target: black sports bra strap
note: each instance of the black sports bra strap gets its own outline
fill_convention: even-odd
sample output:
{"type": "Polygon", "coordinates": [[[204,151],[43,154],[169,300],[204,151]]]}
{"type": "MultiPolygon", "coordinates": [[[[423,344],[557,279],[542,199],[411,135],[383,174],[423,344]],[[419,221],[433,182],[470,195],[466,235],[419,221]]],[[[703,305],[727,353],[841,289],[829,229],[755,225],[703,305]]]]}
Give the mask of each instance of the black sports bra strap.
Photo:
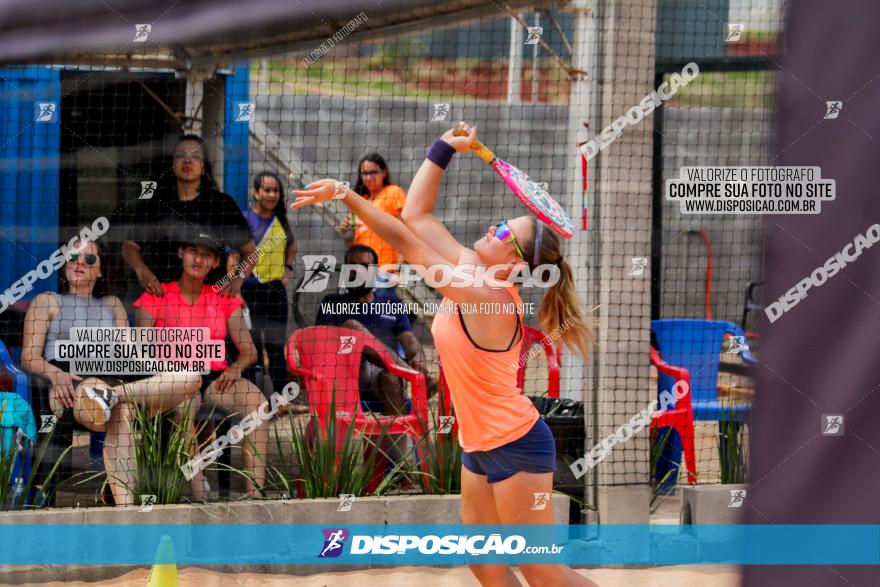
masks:
{"type": "Polygon", "coordinates": [[[504,350],[489,349],[483,348],[474,341],[468,330],[462,315],[458,310],[458,306],[456,303],[455,308],[456,312],[459,316],[459,320],[463,330],[469,340],[477,349],[488,352],[507,352],[512,349],[514,344],[517,340],[517,335],[522,331],[522,318],[521,313],[517,312],[518,321],[517,328],[509,345],[504,350]]]}

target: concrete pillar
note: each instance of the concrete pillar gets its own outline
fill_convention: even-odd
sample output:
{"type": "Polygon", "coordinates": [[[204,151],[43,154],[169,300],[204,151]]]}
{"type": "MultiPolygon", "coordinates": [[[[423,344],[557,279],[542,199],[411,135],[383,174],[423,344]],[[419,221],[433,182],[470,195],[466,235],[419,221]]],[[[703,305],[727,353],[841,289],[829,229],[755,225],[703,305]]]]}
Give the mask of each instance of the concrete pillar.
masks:
{"type": "Polygon", "coordinates": [[[203,100],[200,115],[203,121],[201,135],[208,145],[208,156],[213,166],[214,175],[219,187],[223,190],[224,148],[224,136],[223,131],[225,123],[225,80],[221,77],[214,77],[203,82],[203,100]]]}
{"type": "MultiPolygon", "coordinates": [[[[203,106],[205,73],[198,70],[191,70],[186,72],[185,77],[186,82],[185,95],[185,112],[186,117],[203,118],[202,108],[203,106]]],[[[188,119],[186,132],[201,135],[203,126],[201,121],[188,119]]]]}
{"type": "MultiPolygon", "coordinates": [[[[576,253],[578,290],[583,293],[588,308],[600,304],[594,316],[597,321],[597,344],[583,387],[588,396],[587,450],[610,434],[648,404],[654,393],[649,384],[648,348],[650,337],[650,271],[641,278],[629,277],[633,257],[650,257],[652,200],[651,181],[652,159],[652,118],[646,117],[638,125],[628,126],[614,144],[589,162],[589,231],[578,233],[569,245],[569,256],[576,253]]],[[[573,84],[571,102],[572,162],[567,162],[574,201],[571,210],[579,226],[581,217],[581,163],[573,144],[596,136],[606,126],[647,95],[654,81],[656,0],[576,0],[570,5],[575,15],[573,67],[588,70],[589,76],[573,84]],[[589,121],[589,134],[582,122],[589,121]]],[[[617,448],[585,476],[588,503],[598,509],[600,523],[648,523],[650,491],[648,430],[644,430],[617,448]]],[[[579,364],[568,360],[562,377],[572,381],[579,376],[579,364]]]]}
{"type": "Polygon", "coordinates": [[[185,91],[184,114],[187,118],[184,132],[201,136],[207,144],[207,155],[213,166],[214,176],[219,188],[223,189],[224,150],[223,129],[225,122],[225,84],[223,80],[215,77],[205,70],[192,69],[176,73],[176,78],[185,80],[185,91]]]}

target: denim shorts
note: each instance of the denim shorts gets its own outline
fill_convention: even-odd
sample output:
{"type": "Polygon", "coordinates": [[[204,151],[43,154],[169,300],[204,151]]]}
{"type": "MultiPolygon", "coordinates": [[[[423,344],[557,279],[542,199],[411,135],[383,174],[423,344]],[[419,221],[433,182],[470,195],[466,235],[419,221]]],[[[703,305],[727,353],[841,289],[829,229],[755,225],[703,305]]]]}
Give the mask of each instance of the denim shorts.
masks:
{"type": "Polygon", "coordinates": [[[462,465],[473,473],[486,476],[489,483],[499,482],[509,478],[521,471],[531,473],[556,472],[556,451],[555,442],[551,430],[543,420],[539,418],[526,435],[510,443],[488,451],[462,452],[462,465]]]}

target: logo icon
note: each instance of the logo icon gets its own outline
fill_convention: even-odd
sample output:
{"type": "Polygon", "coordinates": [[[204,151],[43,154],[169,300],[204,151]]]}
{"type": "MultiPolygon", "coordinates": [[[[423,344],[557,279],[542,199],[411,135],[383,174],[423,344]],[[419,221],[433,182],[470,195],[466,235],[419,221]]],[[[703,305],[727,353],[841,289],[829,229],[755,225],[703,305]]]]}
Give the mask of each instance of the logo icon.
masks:
{"type": "Polygon", "coordinates": [[[839,436],[843,434],[844,430],[844,418],[843,414],[822,414],[822,435],[831,436],[839,436]]]}
{"type": "Polygon", "coordinates": [[[432,116],[431,121],[443,121],[447,120],[448,115],[450,111],[450,104],[446,103],[437,103],[433,104],[434,108],[432,116]]]}
{"type": "Polygon", "coordinates": [[[304,255],[303,260],[305,268],[305,274],[301,283],[297,290],[298,292],[313,293],[325,291],[329,283],[329,277],[336,267],[336,261],[335,257],[326,255],[321,256],[313,255],[304,255]]]}
{"type": "Polygon", "coordinates": [[[745,336],[731,336],[728,338],[727,345],[725,352],[728,353],[740,354],[746,347],[746,343],[745,336]]]}
{"type": "Polygon", "coordinates": [[[135,37],[133,38],[133,42],[144,42],[147,40],[148,36],[151,31],[152,25],[150,24],[134,24],[135,32],[135,37]]]}
{"type": "Polygon", "coordinates": [[[35,122],[40,123],[52,123],[57,121],[57,102],[39,102],[35,104],[35,122]]]}
{"type": "Polygon", "coordinates": [[[534,27],[528,27],[528,34],[527,38],[525,42],[526,45],[533,45],[538,44],[539,40],[543,33],[543,27],[539,26],[534,27]]]}
{"type": "Polygon", "coordinates": [[[25,431],[20,427],[18,427],[15,434],[14,441],[14,445],[18,453],[22,453],[25,451],[26,447],[30,440],[25,431]]]}
{"type": "Polygon", "coordinates": [[[355,343],[356,339],[354,335],[345,335],[339,337],[340,346],[337,354],[351,354],[354,348],[355,343]]]}
{"type": "Polygon", "coordinates": [[[447,434],[451,432],[455,421],[455,416],[439,416],[439,427],[437,431],[438,434],[447,434]]]}
{"type": "Polygon", "coordinates": [[[739,508],[743,505],[746,494],[746,490],[730,490],[730,501],[728,505],[729,508],[739,508]]]}
{"type": "Polygon", "coordinates": [[[346,190],[350,189],[350,184],[347,180],[342,182],[338,181],[336,183],[333,199],[341,199],[345,196],[346,190]]]}
{"type": "Polygon", "coordinates": [[[152,199],[156,189],[157,185],[157,181],[141,181],[141,192],[138,198],[141,200],[152,199]]]}
{"type": "Polygon", "coordinates": [[[140,497],[140,501],[139,512],[147,513],[152,511],[153,507],[156,503],[156,495],[152,494],[141,494],[140,497]]]}
{"type": "Polygon", "coordinates": [[[54,414],[44,415],[40,415],[41,420],[39,430],[38,428],[38,433],[51,433],[54,429],[57,422],[57,418],[54,414]]]}
{"type": "Polygon", "coordinates": [[[349,535],[348,531],[343,528],[327,528],[322,530],[324,538],[323,546],[322,550],[318,556],[320,558],[332,558],[340,556],[343,550],[344,544],[349,535]]]}
{"type": "Polygon", "coordinates": [[[826,112],[823,119],[837,119],[842,108],[842,101],[826,101],[826,112]]]}
{"type": "Polygon", "coordinates": [[[539,188],[545,192],[549,192],[549,184],[546,182],[537,182],[537,184],[536,184],[539,188]]]}
{"type": "Polygon", "coordinates": [[[545,492],[533,492],[534,499],[534,503],[531,509],[535,511],[545,510],[547,506],[550,502],[550,494],[545,492]]]}
{"type": "Polygon", "coordinates": [[[725,42],[729,43],[738,42],[741,38],[742,34],[744,31],[744,24],[740,23],[728,23],[728,35],[725,42]]]}
{"type": "Polygon", "coordinates": [[[250,103],[238,102],[236,104],[237,110],[237,114],[235,120],[237,122],[249,122],[252,120],[255,109],[255,103],[250,103]]]}
{"type": "Polygon", "coordinates": [[[647,267],[648,261],[647,257],[632,257],[632,268],[630,272],[630,276],[638,277],[643,276],[647,267]]]}
{"type": "Polygon", "coordinates": [[[337,510],[339,512],[346,512],[352,510],[353,502],[355,498],[355,494],[339,494],[340,501],[337,510]]]}
{"type": "Polygon", "coordinates": [[[24,487],[24,482],[23,477],[18,476],[15,480],[13,486],[13,499],[18,499],[21,495],[23,491],[24,487]]]}

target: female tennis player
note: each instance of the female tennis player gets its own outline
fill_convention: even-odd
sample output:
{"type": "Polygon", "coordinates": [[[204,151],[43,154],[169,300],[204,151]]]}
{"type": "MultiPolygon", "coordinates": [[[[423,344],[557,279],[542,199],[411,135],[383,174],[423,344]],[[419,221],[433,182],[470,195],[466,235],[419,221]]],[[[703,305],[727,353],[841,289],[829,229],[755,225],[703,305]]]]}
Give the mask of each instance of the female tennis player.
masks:
{"type": "MultiPolygon", "coordinates": [[[[521,299],[514,284],[494,285],[476,283],[468,287],[439,287],[447,306],[456,310],[435,316],[432,332],[450,389],[459,428],[459,441],[462,447],[462,519],[465,524],[554,524],[552,508],[534,509],[537,494],[552,494],[552,481],[555,468],[555,443],[551,432],[530,401],[515,384],[522,334],[521,299]],[[482,307],[491,311],[476,313],[464,310],[482,307]]],[[[465,136],[455,137],[450,129],[435,142],[412,182],[401,220],[382,212],[334,180],[322,179],[297,192],[296,208],[338,198],[384,240],[401,253],[425,277],[437,278],[438,272],[471,271],[498,265],[505,267],[495,277],[503,281],[527,267],[549,264],[559,267],[558,281],[547,290],[539,312],[539,324],[548,332],[556,330],[565,345],[585,358],[592,336],[582,306],[575,293],[571,268],[562,258],[558,236],[528,215],[493,225],[470,249],[461,245],[432,213],[442,175],[456,151],[467,152],[477,135],[474,128],[465,136]]],[[[534,586],[596,585],[564,565],[520,565],[527,582],[534,586]]],[[[471,565],[471,570],[483,586],[521,585],[509,567],[504,565],[471,565]]]]}

